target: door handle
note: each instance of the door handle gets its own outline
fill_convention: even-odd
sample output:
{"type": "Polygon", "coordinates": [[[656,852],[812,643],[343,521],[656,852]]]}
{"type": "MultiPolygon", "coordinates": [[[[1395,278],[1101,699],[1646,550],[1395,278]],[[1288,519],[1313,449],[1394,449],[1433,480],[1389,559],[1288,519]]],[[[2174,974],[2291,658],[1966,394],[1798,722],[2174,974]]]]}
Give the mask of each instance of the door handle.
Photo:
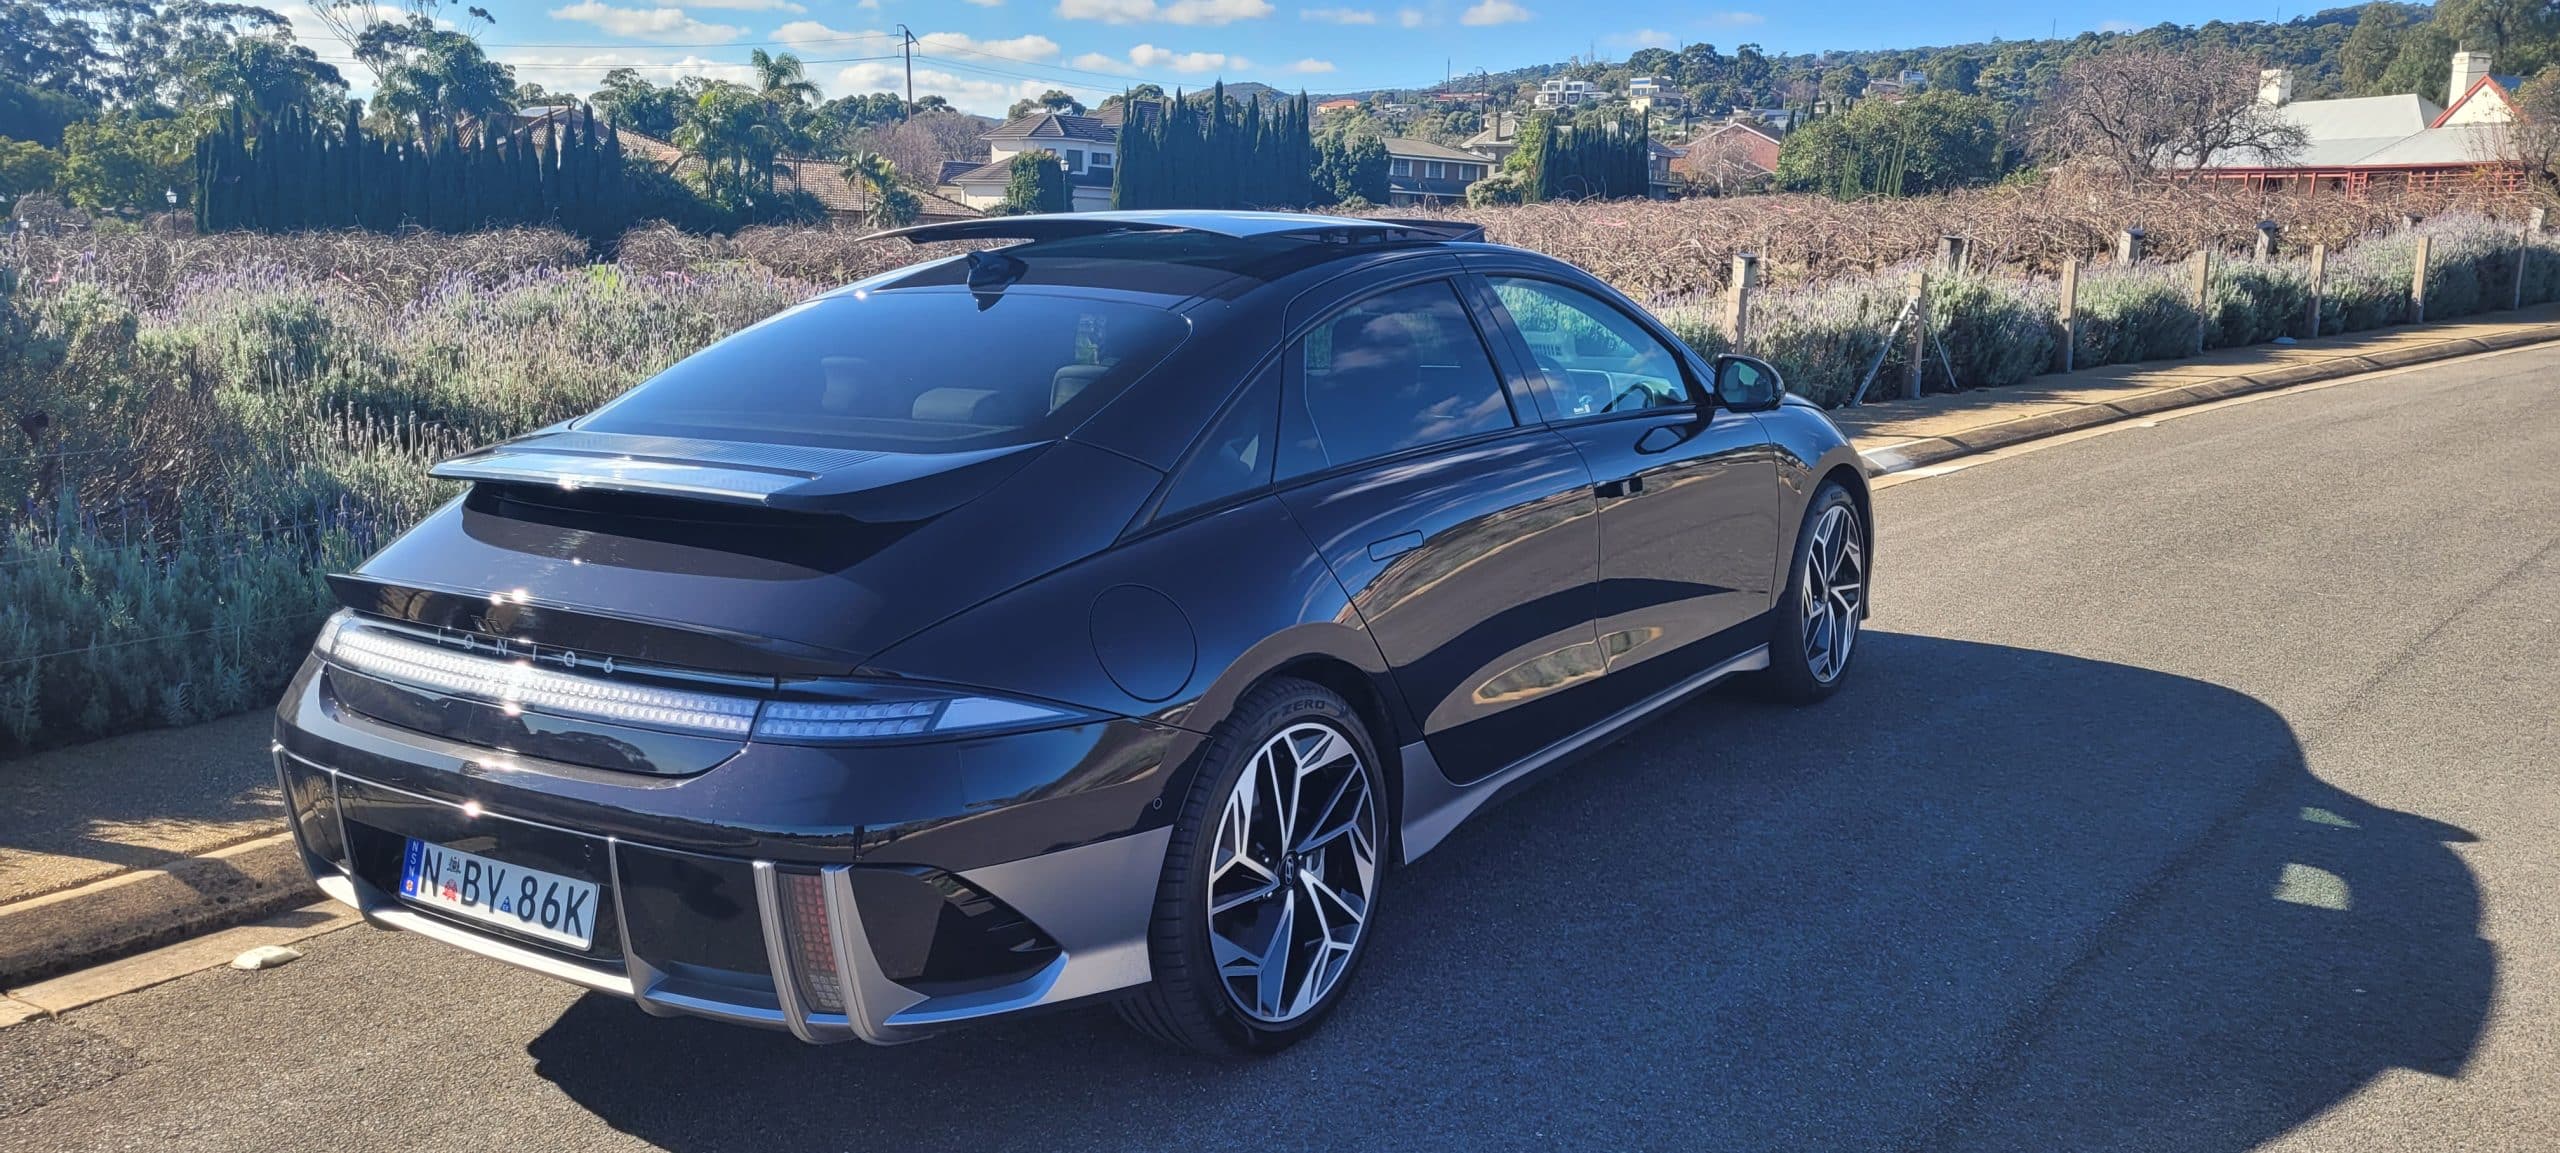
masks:
{"type": "Polygon", "coordinates": [[[1385,562],[1420,548],[1425,540],[1419,531],[1409,531],[1398,535],[1370,543],[1367,547],[1367,555],[1374,562],[1385,562]]]}

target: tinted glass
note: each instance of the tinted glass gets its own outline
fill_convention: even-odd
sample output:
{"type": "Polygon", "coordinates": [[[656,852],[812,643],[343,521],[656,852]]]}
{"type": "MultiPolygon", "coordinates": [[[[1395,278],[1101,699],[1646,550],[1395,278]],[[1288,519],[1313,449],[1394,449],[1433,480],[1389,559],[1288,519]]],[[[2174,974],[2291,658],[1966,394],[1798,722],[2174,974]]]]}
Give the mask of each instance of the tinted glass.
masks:
{"type": "Polygon", "coordinates": [[[1173,313],[1138,305],[1018,291],[981,301],[968,293],[933,291],[832,295],[788,309],[679,363],[577,424],[584,430],[904,452],[951,452],[999,447],[1060,436],[1160,360],[1183,338],[1188,324],[1173,313]]]}
{"type": "Polygon", "coordinates": [[[1366,298],[1321,323],[1291,351],[1301,370],[1300,405],[1312,445],[1301,445],[1295,435],[1282,467],[1290,475],[1326,465],[1340,465],[1515,425],[1514,417],[1480,337],[1450,283],[1430,282],[1366,298]]]}
{"type": "Polygon", "coordinates": [[[1636,321],[1607,302],[1575,288],[1536,279],[1497,277],[1488,279],[1539,364],[1549,416],[1560,419],[1692,404],[1679,357],[1636,321]]]}
{"type": "Polygon", "coordinates": [[[1157,515],[1171,516],[1265,486],[1272,480],[1279,409],[1279,372],[1275,369],[1264,372],[1230,407],[1178,471],[1157,515]]]}

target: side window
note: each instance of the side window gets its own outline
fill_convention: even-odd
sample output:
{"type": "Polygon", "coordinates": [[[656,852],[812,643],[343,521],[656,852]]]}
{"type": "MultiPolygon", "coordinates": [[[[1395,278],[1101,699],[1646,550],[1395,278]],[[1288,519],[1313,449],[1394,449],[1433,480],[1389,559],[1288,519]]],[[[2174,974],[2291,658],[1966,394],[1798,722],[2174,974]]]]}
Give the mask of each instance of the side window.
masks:
{"type": "Polygon", "coordinates": [[[1434,281],[1367,297],[1321,322],[1286,353],[1298,372],[1292,411],[1283,415],[1281,474],[1285,477],[1516,425],[1516,420],[1481,339],[1450,282],[1434,281]]]}
{"type": "Polygon", "coordinates": [[[1260,374],[1218,419],[1209,433],[1180,467],[1158,511],[1159,519],[1212,504],[1271,483],[1278,433],[1280,371],[1276,365],[1260,374]]]}
{"type": "Polygon", "coordinates": [[[1553,282],[1517,277],[1489,277],[1489,282],[1539,365],[1544,406],[1552,419],[1564,419],[1693,404],[1681,357],[1618,308],[1584,291],[1553,282]]]}

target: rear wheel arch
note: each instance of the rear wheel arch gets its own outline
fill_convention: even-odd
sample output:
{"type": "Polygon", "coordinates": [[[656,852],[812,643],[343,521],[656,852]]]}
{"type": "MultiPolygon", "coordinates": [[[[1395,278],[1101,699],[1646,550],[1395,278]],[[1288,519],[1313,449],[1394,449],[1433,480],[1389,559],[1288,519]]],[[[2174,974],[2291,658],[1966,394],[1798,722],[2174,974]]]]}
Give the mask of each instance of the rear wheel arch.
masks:
{"type": "MultiPolygon", "coordinates": [[[[1809,492],[1817,492],[1824,483],[1837,484],[1848,493],[1858,516],[1871,577],[1874,555],[1877,548],[1877,534],[1870,490],[1863,470],[1852,462],[1844,461],[1834,465],[1820,477],[1809,492]]],[[[1872,594],[1861,606],[1860,618],[1872,617],[1872,594]]]]}

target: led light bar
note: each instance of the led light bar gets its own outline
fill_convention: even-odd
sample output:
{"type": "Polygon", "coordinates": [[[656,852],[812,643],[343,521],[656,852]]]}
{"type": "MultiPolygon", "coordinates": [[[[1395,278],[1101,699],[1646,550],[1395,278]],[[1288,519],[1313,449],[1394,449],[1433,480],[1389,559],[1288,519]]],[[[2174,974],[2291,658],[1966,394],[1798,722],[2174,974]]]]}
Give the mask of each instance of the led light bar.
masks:
{"type": "Polygon", "coordinates": [[[832,940],[833,929],[825,903],[824,880],[821,874],[777,871],[783,901],[788,911],[786,926],[794,959],[792,967],[802,991],[814,1009],[828,1013],[843,1013],[845,1003],[832,940]]]}
{"type": "Polygon", "coordinates": [[[538,668],[528,661],[502,659],[452,652],[434,645],[360,628],[347,628],[335,620],[322,636],[321,652],[349,669],[390,680],[547,714],[739,738],[751,735],[760,702],[754,699],[610,681],[538,668]]]}

